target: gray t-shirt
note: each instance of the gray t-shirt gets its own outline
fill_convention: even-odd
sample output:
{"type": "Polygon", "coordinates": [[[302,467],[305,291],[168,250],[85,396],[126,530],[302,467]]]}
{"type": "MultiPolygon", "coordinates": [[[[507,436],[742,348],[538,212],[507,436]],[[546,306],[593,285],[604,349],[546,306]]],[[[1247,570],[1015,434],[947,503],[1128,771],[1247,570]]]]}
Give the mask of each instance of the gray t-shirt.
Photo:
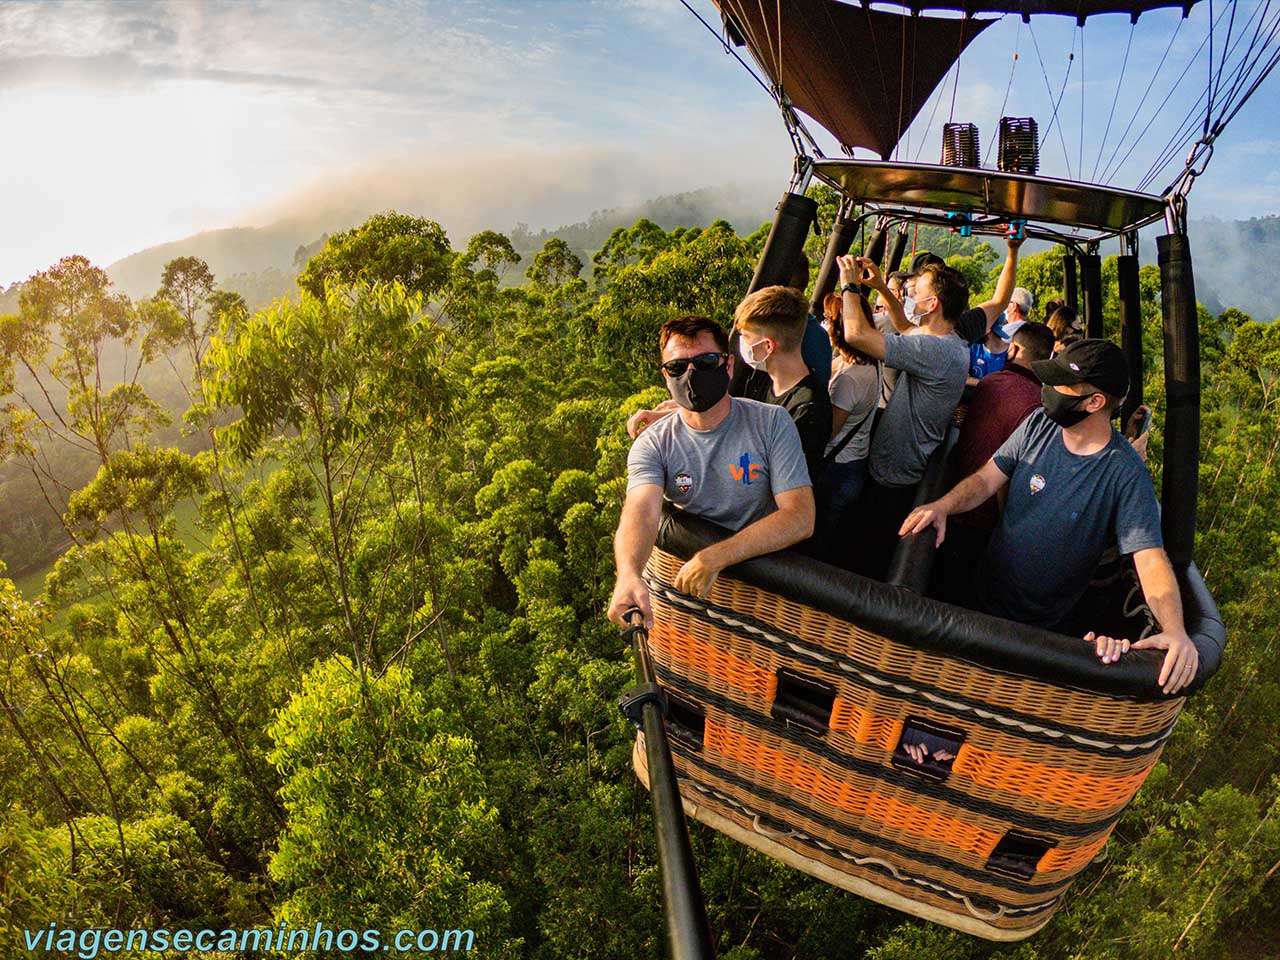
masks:
{"type": "Polygon", "coordinates": [[[791,417],[782,407],[741,398],[732,398],[729,416],[713,430],[699,431],[688,426],[678,411],[646,428],[634,442],[628,456],[628,490],[648,484],[662,485],[666,500],[679,508],[736,532],[775,511],[777,494],[812,485],[799,436],[791,417]]]}
{"type": "Polygon", "coordinates": [[[1149,472],[1133,446],[1114,430],[1107,446],[1097,453],[1083,457],[1066,450],[1061,428],[1039,410],[1028,416],[993,456],[995,465],[1010,478],[1006,508],[988,546],[980,588],[982,605],[992,613],[1019,622],[1046,627],[1060,623],[1082,597],[1105,550],[1114,544],[1123,555],[1162,545],[1159,512],[1149,472]]]}
{"type": "Polygon", "coordinates": [[[877,404],[880,386],[877,364],[858,364],[846,363],[832,375],[829,386],[831,406],[849,412],[840,430],[826,446],[827,454],[840,443],[857,427],[858,433],[848,440],[835,458],[835,462],[844,463],[865,459],[869,454],[872,420],[869,415],[877,404]]]}
{"type": "Polygon", "coordinates": [[[902,487],[914,484],[923,476],[928,457],[942,440],[963,393],[969,366],[969,349],[955,333],[944,336],[918,335],[890,335],[885,338],[885,365],[900,370],[896,386],[884,410],[871,447],[869,470],[873,479],[884,487],[902,487]]]}

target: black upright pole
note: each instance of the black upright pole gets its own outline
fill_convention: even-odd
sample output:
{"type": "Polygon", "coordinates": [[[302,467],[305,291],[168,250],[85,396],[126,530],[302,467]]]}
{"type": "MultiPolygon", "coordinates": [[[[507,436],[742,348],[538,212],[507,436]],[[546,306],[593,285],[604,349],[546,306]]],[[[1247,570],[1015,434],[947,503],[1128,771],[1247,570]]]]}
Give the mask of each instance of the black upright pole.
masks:
{"type": "Polygon", "coordinates": [[[908,237],[908,231],[904,225],[894,232],[890,246],[888,258],[885,268],[885,276],[899,270],[904,256],[908,237]]]}
{"type": "Polygon", "coordinates": [[[785,192],[777,206],[773,221],[748,291],[748,294],[767,286],[787,284],[794,273],[809,232],[816,220],[818,201],[799,194],[785,192]]]}
{"type": "Polygon", "coordinates": [[[848,253],[856,236],[858,226],[856,220],[850,220],[842,212],[834,221],[823,260],[816,279],[809,311],[816,316],[823,317],[823,299],[834,289],[838,275],[837,258],[848,253]]]}
{"type": "Polygon", "coordinates": [[[670,960],[713,960],[714,951],[697,869],[689,841],[678,783],[665,726],[662,695],[648,652],[647,635],[637,611],[629,616],[639,684],[625,695],[620,705],[624,715],[638,723],[644,731],[650,795],[661,879],[670,960]]]}
{"type": "Polygon", "coordinates": [[[1079,311],[1079,303],[1077,277],[1077,268],[1074,251],[1066,247],[1064,262],[1064,304],[1079,311]]]}
{"type": "Polygon", "coordinates": [[[1083,294],[1086,337],[1091,338],[1103,338],[1105,334],[1102,309],[1101,269],[1101,259],[1098,254],[1081,254],[1079,258],[1080,276],[1080,286],[1083,294]]]}
{"type": "Polygon", "coordinates": [[[1139,262],[1136,253],[1120,255],[1117,259],[1119,303],[1122,345],[1129,371],[1130,387],[1128,395],[1122,408],[1121,423],[1127,424],[1134,411],[1143,403],[1143,387],[1144,371],[1139,273],[1139,262]]]}
{"type": "Polygon", "coordinates": [[[1185,566],[1192,561],[1196,520],[1200,434],[1200,372],[1198,322],[1190,247],[1186,233],[1174,232],[1157,238],[1164,336],[1164,367],[1166,391],[1165,448],[1162,488],[1162,530],[1166,550],[1175,566],[1185,566]]]}
{"type": "MultiPolygon", "coordinates": [[[[887,233],[885,227],[878,224],[874,229],[870,241],[864,249],[864,255],[878,265],[882,262],[887,242],[887,233]]],[[[872,289],[864,284],[860,288],[864,296],[869,296],[872,289]]]]}
{"type": "MultiPolygon", "coordinates": [[[[804,245],[809,231],[816,220],[818,202],[801,194],[785,192],[775,210],[775,216],[747,293],[752,293],[765,287],[789,283],[804,252],[804,245]]],[[[740,395],[752,370],[746,363],[736,362],[729,392],[740,395]]],[[[736,355],[739,348],[739,336],[736,329],[730,334],[730,351],[736,355]]]]}

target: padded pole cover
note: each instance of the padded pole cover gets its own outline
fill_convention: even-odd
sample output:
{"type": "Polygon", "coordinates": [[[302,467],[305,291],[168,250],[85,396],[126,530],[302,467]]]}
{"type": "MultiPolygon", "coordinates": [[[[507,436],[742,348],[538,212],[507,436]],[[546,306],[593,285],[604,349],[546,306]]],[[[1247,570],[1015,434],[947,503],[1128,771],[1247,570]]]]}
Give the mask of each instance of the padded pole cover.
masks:
{"type": "MultiPolygon", "coordinates": [[[[886,583],[905,588],[921,596],[928,590],[936,557],[936,531],[931,527],[920,533],[907,536],[899,540],[890,562],[886,583]]],[[[930,456],[922,479],[917,488],[913,509],[943,496],[951,486],[950,456],[959,436],[959,428],[951,423],[943,440],[930,456]]]]}
{"type": "Polygon", "coordinates": [[[885,266],[885,275],[887,280],[888,275],[900,269],[905,252],[909,232],[904,228],[900,228],[893,233],[892,242],[889,247],[889,253],[888,260],[885,266]]]}
{"type": "Polygon", "coordinates": [[[1065,253],[1064,262],[1064,304],[1079,311],[1079,303],[1077,277],[1077,267],[1074,252],[1068,248],[1065,253]]]}
{"type": "Polygon", "coordinates": [[[748,294],[767,286],[787,284],[794,273],[810,229],[816,220],[817,201],[802,195],[786,192],[776,208],[776,213],[749,288],[748,294]]]}
{"type": "Polygon", "coordinates": [[[1139,279],[1139,264],[1137,255],[1120,255],[1117,260],[1118,274],[1119,304],[1122,344],[1128,365],[1130,383],[1129,392],[1122,407],[1121,423],[1126,425],[1134,410],[1143,403],[1143,383],[1144,369],[1142,339],[1142,320],[1139,279]]]}
{"type": "Polygon", "coordinates": [[[1158,261],[1161,273],[1166,399],[1165,451],[1162,484],[1162,529],[1166,550],[1175,566],[1184,567],[1192,562],[1196,519],[1200,433],[1200,368],[1197,311],[1189,240],[1185,235],[1171,234],[1157,237],[1158,261]]]}
{"type": "Polygon", "coordinates": [[[1086,336],[1090,338],[1101,338],[1105,337],[1102,310],[1101,270],[1101,257],[1095,254],[1082,254],[1079,259],[1080,269],[1080,285],[1082,289],[1084,301],[1084,313],[1086,336]]]}
{"type": "MultiPolygon", "coordinates": [[[[804,252],[803,248],[810,228],[816,221],[817,201],[799,194],[785,192],[776,208],[775,216],[747,293],[752,293],[767,286],[784,285],[789,283],[804,252]]],[[[739,396],[752,371],[746,363],[736,362],[729,392],[739,396]]],[[[731,332],[729,342],[730,352],[736,356],[739,348],[739,335],[736,328],[731,332]]]]}
{"type": "Polygon", "coordinates": [[[838,275],[837,257],[848,254],[857,231],[857,222],[839,216],[833,224],[827,247],[816,280],[810,306],[811,313],[820,318],[823,316],[823,300],[835,288],[838,275]]]}
{"type": "MultiPolygon", "coordinates": [[[[864,249],[864,255],[878,265],[882,262],[886,246],[887,234],[885,227],[879,226],[874,230],[869,243],[864,249]]],[[[872,292],[870,287],[864,284],[860,288],[864,296],[869,296],[872,292]]]]}

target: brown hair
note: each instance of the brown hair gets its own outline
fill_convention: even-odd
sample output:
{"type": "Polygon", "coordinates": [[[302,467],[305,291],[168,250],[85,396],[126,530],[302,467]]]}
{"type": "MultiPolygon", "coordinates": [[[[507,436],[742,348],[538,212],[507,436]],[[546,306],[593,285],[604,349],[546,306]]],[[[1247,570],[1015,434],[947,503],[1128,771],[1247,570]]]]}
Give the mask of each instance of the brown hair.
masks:
{"type": "Polygon", "coordinates": [[[969,306],[969,290],[967,282],[962,274],[954,268],[938,263],[930,263],[921,269],[917,277],[916,299],[920,299],[918,284],[919,278],[925,276],[929,277],[933,291],[940,303],[944,319],[954,324],[969,306]]]}
{"type": "Polygon", "coordinates": [[[823,301],[824,315],[829,323],[837,319],[841,316],[842,302],[842,295],[834,292],[826,294],[823,301]]]}
{"type": "MultiPolygon", "coordinates": [[[[860,364],[875,363],[875,359],[846,343],[844,336],[842,306],[842,296],[830,293],[824,300],[824,311],[829,322],[829,336],[832,348],[848,362],[860,364]]],[[[871,311],[869,301],[859,292],[858,298],[866,318],[870,323],[871,311]]]]}
{"type": "Polygon", "coordinates": [[[808,303],[803,294],[794,288],[779,286],[769,286],[752,293],[742,300],[734,312],[735,327],[741,331],[748,327],[761,332],[775,340],[782,351],[793,351],[800,348],[808,315],[808,303]]]}
{"type": "Polygon", "coordinates": [[[1075,326],[1080,318],[1078,312],[1075,308],[1065,305],[1056,308],[1046,321],[1057,340],[1065,344],[1065,338],[1073,334],[1075,326]]]}
{"type": "Polygon", "coordinates": [[[729,353],[728,337],[722,327],[706,317],[695,315],[686,315],[665,322],[660,331],[660,352],[664,350],[670,340],[674,337],[678,337],[690,340],[697,340],[703,332],[710,333],[719,351],[723,353],[729,353]]]}

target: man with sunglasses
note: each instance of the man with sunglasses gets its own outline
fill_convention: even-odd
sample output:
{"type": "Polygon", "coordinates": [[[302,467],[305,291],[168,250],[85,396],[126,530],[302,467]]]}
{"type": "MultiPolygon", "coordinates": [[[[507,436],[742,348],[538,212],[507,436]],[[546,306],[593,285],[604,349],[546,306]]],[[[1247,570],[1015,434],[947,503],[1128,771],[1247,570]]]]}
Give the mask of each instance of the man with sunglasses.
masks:
{"type": "Polygon", "coordinates": [[[678,411],[646,427],[628,453],[628,490],[614,541],[618,576],[607,614],[621,625],[629,609],[639,608],[648,627],[652,625],[650,597],[641,575],[657,537],[664,502],[732,530],[732,535],[699,551],[678,570],[673,586],[686,594],[706,597],[720,571],[743,560],[788,547],[812,535],[814,524],[814,501],[804,454],[795,425],[782,407],[730,396],[728,390],[734,362],[724,330],[705,317],[687,316],[666,322],[660,332],[661,370],[678,411]]]}
{"type": "Polygon", "coordinates": [[[1072,344],[1051,359],[1034,361],[1031,368],[1042,383],[1042,409],[1029,415],[987,463],[937,501],[915,508],[901,525],[901,537],[936,527],[938,545],[944,541],[948,517],[976,507],[1008,485],[1008,501],[986,551],[978,601],[985,610],[1004,618],[1067,633],[1082,633],[1104,663],[1115,663],[1131,649],[1167,650],[1157,683],[1170,695],[1193,681],[1199,656],[1185,629],[1180,594],[1173,569],[1162,543],[1159,512],[1151,480],[1142,457],[1110,423],[1129,388],[1128,366],[1120,348],[1106,339],[1085,339],[1072,344]],[[1132,558],[1146,601],[1161,626],[1161,632],[1137,642],[1100,635],[1081,622],[1077,607],[1104,552],[1112,545],[1132,558]]]}
{"type": "MultiPolygon", "coordinates": [[[[826,341],[826,380],[805,359],[804,346],[809,303],[798,289],[772,285],[750,294],[741,301],[735,310],[735,331],[728,341],[738,367],[730,382],[730,394],[782,407],[791,417],[797,428],[808,465],[813,472],[821,463],[832,432],[832,411],[827,384],[831,368],[830,341],[826,341]]],[[[627,430],[634,439],[645,428],[676,410],[675,401],[665,401],[655,409],[639,411],[628,420],[627,430]]]]}

